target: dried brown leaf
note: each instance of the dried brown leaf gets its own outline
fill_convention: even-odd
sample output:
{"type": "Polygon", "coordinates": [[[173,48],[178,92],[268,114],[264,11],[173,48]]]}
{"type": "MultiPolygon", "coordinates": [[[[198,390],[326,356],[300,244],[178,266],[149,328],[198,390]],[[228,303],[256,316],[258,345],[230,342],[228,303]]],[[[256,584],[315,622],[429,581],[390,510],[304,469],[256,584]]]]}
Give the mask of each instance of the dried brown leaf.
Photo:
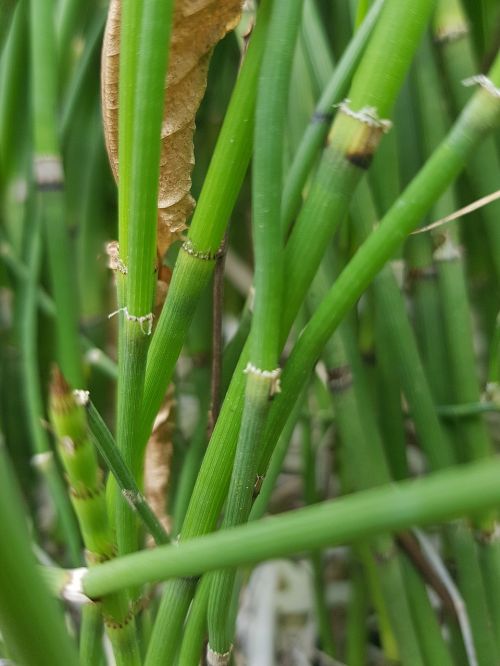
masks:
{"type": "Polygon", "coordinates": [[[153,427],[153,431],[148,442],[146,449],[144,475],[144,492],[147,500],[157,517],[169,533],[170,529],[170,520],[167,513],[167,504],[166,500],[169,483],[173,449],[173,444],[172,440],[175,427],[175,405],[173,385],[170,385],[153,427]]]}
{"type": "MultiPolygon", "coordinates": [[[[195,115],[205,91],[210,57],[213,47],[231,30],[238,24],[243,0],[177,0],[175,5],[169,65],[166,81],[165,107],[161,133],[161,152],[158,205],[158,252],[161,257],[173,242],[181,238],[195,203],[190,193],[192,168],[194,164],[193,139],[195,115]]],[[[112,170],[116,180],[118,176],[118,96],[120,36],[120,20],[121,0],[111,0],[103,45],[102,72],[102,100],[105,141],[112,170]]]]}

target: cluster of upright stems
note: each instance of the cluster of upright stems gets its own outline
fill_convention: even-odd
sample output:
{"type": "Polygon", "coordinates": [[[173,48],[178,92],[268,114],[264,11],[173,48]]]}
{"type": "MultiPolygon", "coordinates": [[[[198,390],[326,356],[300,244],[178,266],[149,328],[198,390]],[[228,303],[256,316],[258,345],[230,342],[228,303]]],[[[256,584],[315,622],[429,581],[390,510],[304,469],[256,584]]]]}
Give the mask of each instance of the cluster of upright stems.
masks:
{"type": "MultiPolygon", "coordinates": [[[[182,57],[171,34],[200,10],[218,16],[235,2],[114,1],[112,20],[120,27],[119,48],[106,55],[119,63],[114,84],[117,124],[118,241],[107,245],[115,292],[111,316],[117,328],[117,364],[101,349],[107,337],[82,330],[82,318],[102,315],[104,278],[92,275],[100,224],[104,225],[106,191],[99,176],[106,170],[94,77],[107,12],[96,1],[84,10],[76,0],[0,0],[0,194],[5,204],[0,259],[19,299],[16,313],[20,366],[32,461],[43,478],[55,508],[64,555],[37,572],[30,549],[39,529],[28,536],[3,444],[0,450],[0,515],[13,539],[0,547],[0,653],[20,664],[93,666],[103,662],[103,627],[118,666],[197,665],[203,653],[209,666],[232,664],[242,569],[270,558],[306,554],[311,562],[318,643],[328,656],[354,666],[369,663],[367,617],[372,608],[384,657],[406,666],[500,663],[500,546],[497,509],[500,492],[492,431],[483,413],[498,403],[500,327],[497,320],[500,267],[500,202],[484,208],[474,229],[455,223],[412,235],[421,226],[460,208],[463,196],[477,198],[499,188],[500,56],[484,51],[496,37],[483,20],[490,4],[442,0],[380,0],[338,3],[336,22],[352,15],[354,34],[335,25],[332,47],[322,22],[328,10],[315,0],[260,0],[250,35],[238,32],[241,61],[192,218],[175,252],[158,257],[158,187],[165,164],[161,141],[180,84],[171,80],[169,65],[182,57]],[[222,257],[232,236],[227,227],[247,178],[250,186],[253,279],[234,339],[222,346],[222,257]],[[174,460],[160,488],[168,488],[169,532],[149,500],[143,469],[152,432],[161,438],[158,414],[168,390],[182,410],[185,392],[195,393],[199,419],[185,447],[171,433],[175,410],[163,435],[174,460]],[[349,542],[350,598],[343,640],[333,627],[325,593],[325,548],[349,542]],[[292,438],[300,439],[304,509],[263,521],[292,438]],[[318,486],[319,431],[325,438],[334,424],[334,475],[342,497],[332,502],[318,486]],[[28,55],[30,72],[29,111],[24,113],[30,141],[11,132],[16,109],[26,106],[14,83],[28,55]],[[23,233],[15,231],[9,189],[29,161],[23,233]],[[66,600],[80,604],[81,612],[71,637],[46,584],[66,600]],[[72,196],[82,225],[77,270],[69,224],[72,196]],[[54,321],[54,345],[42,349],[38,339],[39,311],[54,321]],[[434,545],[413,527],[443,521],[434,545]],[[76,168],[87,131],[93,140],[85,168],[76,168]],[[476,347],[479,328],[488,359],[480,375],[476,347]],[[47,351],[54,360],[47,400],[44,379],[47,351]],[[176,365],[181,354],[192,359],[187,381],[176,365]],[[84,24],[83,53],[76,58],[74,39],[84,24]],[[36,604],[19,604],[27,580],[36,604]],[[415,457],[426,477],[415,482],[415,457]],[[116,405],[105,382],[116,382],[116,405]]],[[[14,449],[2,418],[9,453],[14,449]]]]}

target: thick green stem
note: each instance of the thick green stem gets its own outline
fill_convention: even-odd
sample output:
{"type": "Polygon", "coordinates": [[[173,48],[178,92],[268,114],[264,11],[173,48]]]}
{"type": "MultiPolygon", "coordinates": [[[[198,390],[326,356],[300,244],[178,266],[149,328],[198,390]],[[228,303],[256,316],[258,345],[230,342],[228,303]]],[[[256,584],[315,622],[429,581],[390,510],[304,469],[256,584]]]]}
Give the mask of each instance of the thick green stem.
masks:
{"type": "Polygon", "coordinates": [[[361,57],[375,24],[378,19],[385,0],[378,0],[374,4],[362,25],[346,49],[316,106],[315,111],[300,143],[288,172],[283,193],[283,200],[282,223],[284,231],[288,229],[300,206],[303,189],[314,162],[328,133],[333,114],[334,105],[344,96],[348,88],[349,82],[361,57]]]}
{"type": "MultiPolygon", "coordinates": [[[[434,36],[439,48],[454,112],[459,112],[466,105],[471,93],[471,88],[463,85],[463,81],[480,74],[470,38],[468,25],[460,0],[439,0],[434,23],[434,36]]],[[[494,140],[489,138],[471,154],[467,164],[467,177],[476,198],[495,191],[498,187],[498,181],[496,177],[500,168],[500,162],[494,140]]],[[[497,221],[500,213],[500,203],[497,201],[482,209],[481,214],[485,227],[497,276],[500,280],[500,228],[497,221]]]]}
{"type": "MultiPolygon", "coordinates": [[[[156,278],[155,268],[157,225],[157,205],[161,142],[160,138],[164,104],[164,87],[168,62],[173,2],[161,0],[145,3],[129,1],[122,2],[122,30],[131,25],[139,10],[141,19],[131,32],[122,32],[121,45],[120,87],[119,184],[119,238],[121,257],[127,268],[124,303],[120,305],[122,313],[118,390],[118,414],[117,443],[125,461],[138,481],[142,475],[142,452],[137,446],[148,346],[153,320],[153,301],[156,278]],[[137,61],[128,67],[128,52],[138,47],[137,61]],[[132,112],[132,119],[120,120],[126,112],[132,112]]],[[[138,544],[136,517],[122,497],[116,497],[116,527],[119,552],[124,553],[136,549],[138,544]]]]}

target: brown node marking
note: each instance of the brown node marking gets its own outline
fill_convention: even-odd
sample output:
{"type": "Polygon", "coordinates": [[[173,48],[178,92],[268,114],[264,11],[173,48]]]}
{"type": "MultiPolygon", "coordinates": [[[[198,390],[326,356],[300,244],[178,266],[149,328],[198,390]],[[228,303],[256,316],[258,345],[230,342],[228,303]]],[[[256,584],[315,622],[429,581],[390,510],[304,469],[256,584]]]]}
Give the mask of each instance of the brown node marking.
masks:
{"type": "Polygon", "coordinates": [[[437,268],[433,265],[423,267],[414,267],[410,268],[407,272],[407,280],[409,284],[416,282],[420,280],[434,280],[437,276],[437,268]]]}
{"type": "Polygon", "coordinates": [[[104,621],[105,625],[108,629],[112,629],[117,630],[122,629],[128,625],[132,621],[134,617],[133,611],[129,610],[122,622],[118,622],[113,618],[109,616],[104,616],[104,621]]]}
{"type": "Polygon", "coordinates": [[[369,366],[375,366],[376,364],[376,355],[374,351],[372,350],[362,351],[362,359],[365,364],[369,366]]]}
{"type": "Polygon", "coordinates": [[[352,386],[353,378],[351,369],[349,365],[344,365],[327,371],[328,383],[330,388],[333,393],[339,393],[346,390],[352,386]]]}
{"type": "Polygon", "coordinates": [[[117,551],[116,546],[111,543],[109,545],[111,553],[107,554],[103,553],[99,553],[85,549],[85,559],[88,565],[90,566],[103,563],[112,559],[117,556],[117,551]]]}
{"type": "Polygon", "coordinates": [[[98,498],[104,492],[105,488],[103,484],[100,484],[100,486],[96,488],[86,488],[82,490],[77,490],[74,486],[70,486],[70,492],[73,497],[78,500],[84,501],[98,498]]]}
{"type": "Polygon", "coordinates": [[[373,153],[369,152],[354,152],[346,154],[346,159],[355,166],[356,166],[366,171],[370,166],[372,162],[373,158],[373,153]]]}

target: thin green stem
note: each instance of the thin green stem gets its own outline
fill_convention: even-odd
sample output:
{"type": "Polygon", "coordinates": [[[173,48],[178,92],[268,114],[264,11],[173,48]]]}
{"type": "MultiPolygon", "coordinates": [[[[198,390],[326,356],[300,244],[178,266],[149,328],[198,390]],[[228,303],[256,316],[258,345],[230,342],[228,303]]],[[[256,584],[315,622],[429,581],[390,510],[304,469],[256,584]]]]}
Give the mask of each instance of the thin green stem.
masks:
{"type": "Polygon", "coordinates": [[[3,47],[7,37],[9,30],[13,14],[17,4],[17,0],[1,0],[0,5],[0,54],[2,53],[3,47]]]}
{"type": "MultiPolygon", "coordinates": [[[[114,534],[108,518],[102,470],[98,466],[97,454],[89,437],[87,420],[85,411],[79,403],[81,394],[74,395],[59,371],[55,368],[50,393],[50,412],[51,420],[57,440],[59,455],[65,471],[73,506],[77,515],[86,549],[86,559],[91,566],[115,556],[115,545],[114,534]]],[[[130,609],[127,596],[124,591],[102,598],[102,612],[107,633],[110,639],[118,666],[137,666],[140,662],[136,638],[135,619],[130,609]]]]}
{"type": "Polygon", "coordinates": [[[466,464],[457,468],[442,471],[417,480],[405,481],[364,491],[317,505],[289,512],[285,515],[268,518],[196,538],[173,546],[162,546],[152,550],[127,555],[88,570],[83,579],[84,592],[93,599],[132,585],[139,585],[178,576],[194,576],[214,569],[252,564],[259,561],[353,541],[364,540],[378,533],[401,530],[413,525],[424,525],[442,521],[483,510],[500,502],[500,487],[498,483],[500,460],[490,460],[466,464]]]}
{"type": "MultiPolygon", "coordinates": [[[[239,524],[247,518],[251,505],[259,453],[257,444],[261,439],[269,407],[269,401],[278,390],[279,374],[278,362],[279,344],[279,329],[283,291],[283,247],[280,224],[283,155],[285,118],[283,112],[287,102],[292,61],[302,10],[302,0],[275,0],[260,75],[256,111],[253,168],[253,238],[255,262],[255,288],[254,311],[250,334],[250,359],[246,369],[245,406],[223,524],[227,527],[239,524]]],[[[219,655],[229,654],[231,646],[231,637],[228,633],[227,611],[233,588],[235,572],[225,571],[214,574],[208,610],[209,646],[209,663],[211,651],[219,655]]]]}
{"type": "Polygon", "coordinates": [[[37,286],[40,270],[42,244],[41,231],[41,220],[36,214],[30,226],[29,241],[27,251],[30,268],[23,285],[19,327],[21,338],[23,383],[33,452],[33,459],[37,468],[45,478],[61,522],[64,534],[67,540],[71,560],[75,565],[82,560],[81,541],[76,522],[66,491],[53,457],[53,453],[46,430],[42,426],[44,411],[38,366],[37,343],[38,335],[36,299],[37,286]]]}
{"type": "Polygon", "coordinates": [[[32,0],[30,17],[34,144],[34,169],[36,186],[39,192],[37,202],[43,221],[49,258],[52,288],[58,313],[56,324],[58,358],[63,371],[73,384],[83,386],[84,380],[78,338],[78,316],[76,276],[73,266],[69,232],[65,218],[65,205],[63,191],[63,172],[61,158],[59,153],[56,123],[57,103],[57,63],[54,30],[54,4],[51,0],[41,3],[32,0]]]}
{"type": "Polygon", "coordinates": [[[84,404],[86,408],[90,432],[94,443],[114,477],[128,503],[132,505],[146,529],[151,535],[157,545],[168,543],[170,540],[164,528],[140,491],[130,470],[127,466],[106,424],[90,399],[84,396],[84,404]]]}

